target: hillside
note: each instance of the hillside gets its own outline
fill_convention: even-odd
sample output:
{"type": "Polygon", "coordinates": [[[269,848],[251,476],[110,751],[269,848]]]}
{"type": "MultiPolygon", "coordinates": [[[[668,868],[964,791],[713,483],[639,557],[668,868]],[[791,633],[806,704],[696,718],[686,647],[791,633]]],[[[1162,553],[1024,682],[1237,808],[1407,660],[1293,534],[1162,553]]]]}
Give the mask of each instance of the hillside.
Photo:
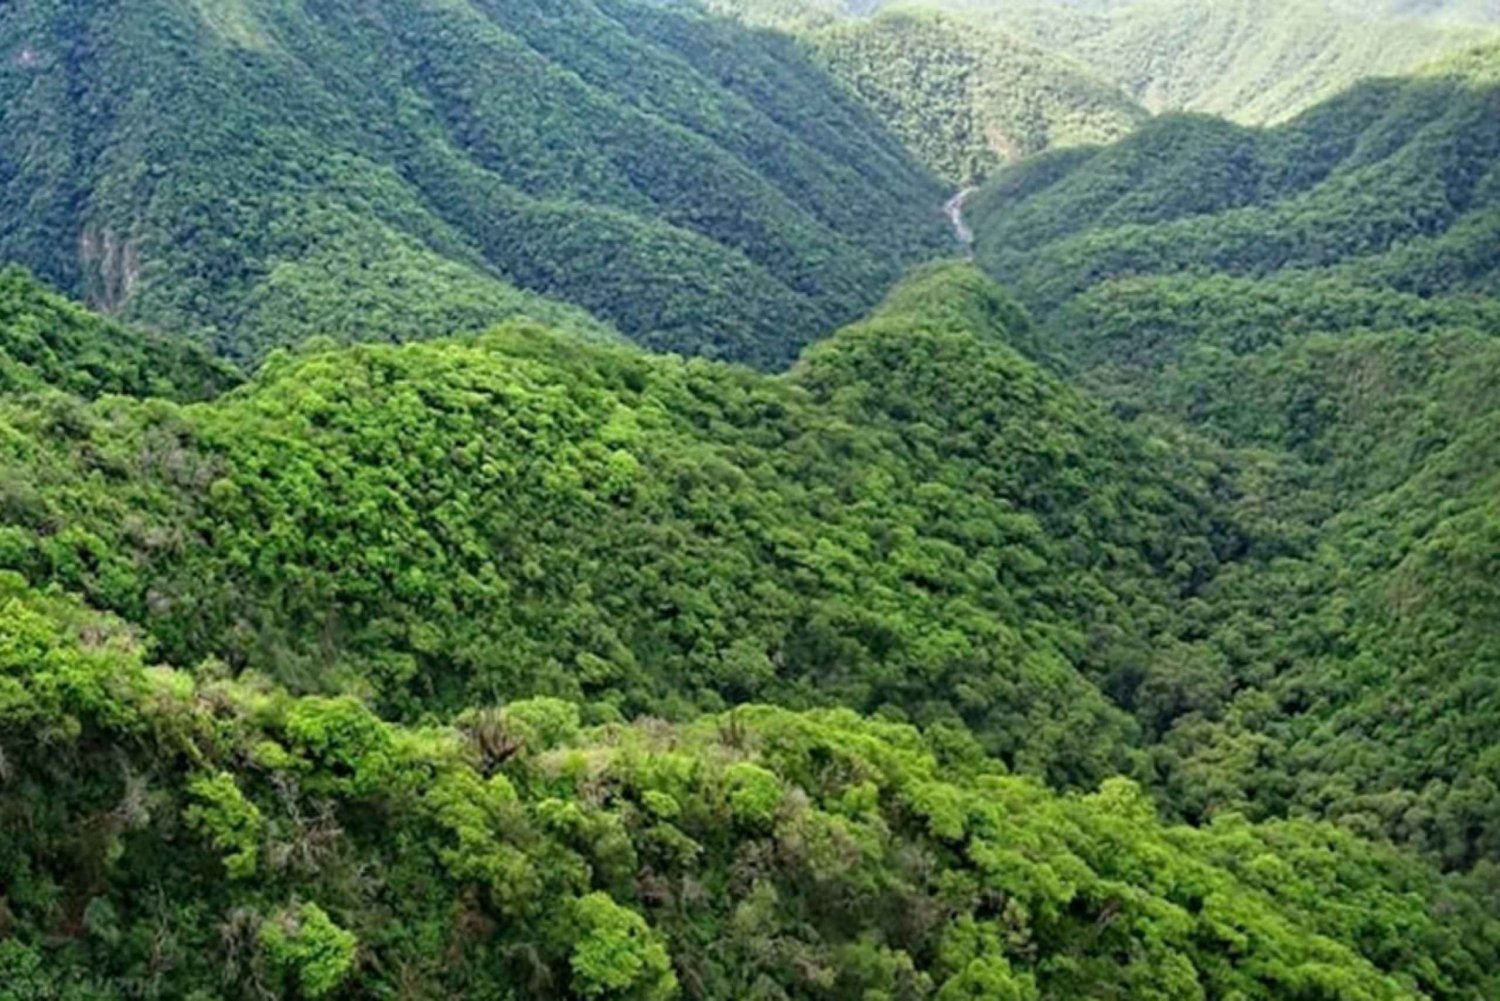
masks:
{"type": "Polygon", "coordinates": [[[868,18],[845,17],[814,4],[778,4],[752,0],[711,0],[710,8],[790,31],[805,40],[831,75],[865,101],[924,164],[953,185],[966,185],[993,172],[998,167],[1048,149],[1106,142],[1123,137],[1147,115],[1115,86],[1091,75],[1082,65],[1049,52],[1006,31],[938,11],[916,7],[893,9],[868,18]]]}
{"type": "Polygon", "coordinates": [[[240,377],[230,366],[212,359],[205,350],[188,342],[146,334],[105,320],[45,288],[22,269],[9,267],[0,269],[0,392],[32,391],[50,387],[88,398],[106,394],[165,397],[181,400],[212,398],[235,384],[240,377]]]}
{"type": "Polygon", "coordinates": [[[1261,447],[1279,447],[1293,455],[1286,486],[1267,490],[1280,529],[1278,548],[1234,568],[1204,593],[1212,613],[1202,621],[1234,680],[1222,714],[1179,723],[1162,760],[1190,812],[1209,801],[1258,815],[1317,814],[1366,833],[1387,832],[1455,868],[1486,867],[1500,849],[1494,742],[1500,711],[1493,680],[1500,653],[1500,623],[1494,616],[1500,462],[1494,443],[1500,417],[1500,342],[1488,330],[1319,335],[1244,360],[1199,391],[1213,402],[1214,425],[1261,447]]]}
{"type": "Polygon", "coordinates": [[[949,245],[940,209],[945,194],[869,113],[786,40],[713,19],[620,0],[579,3],[563,11],[546,2],[397,4],[153,1],[125,6],[99,2],[9,5],[1,12],[0,155],[0,259],[24,263],[45,280],[129,321],[191,337],[228,357],[249,360],[314,333],[346,339],[394,339],[487,327],[512,315],[603,334],[605,324],[652,346],[770,365],[787,363],[804,342],[866,311],[905,264],[949,245]]]}
{"type": "Polygon", "coordinates": [[[23,995],[91,996],[101,982],[182,997],[494,995],[519,998],[1164,997],[1472,999],[1494,996],[1500,929],[1484,903],[1497,826],[1491,786],[1494,545],[1500,354],[1479,334],[1410,332],[1297,338],[1247,357],[1225,386],[1211,444],[1158,421],[1124,422],[1015,349],[1044,339],[1023,308],[969,265],[938,265],[914,273],[871,316],[807,350],[787,375],[659,355],[527,322],[422,344],[337,346],[325,338],[273,353],[245,384],[200,403],[66,393],[114,340],[145,339],[42,294],[69,350],[46,378],[0,395],[0,817],[16,835],[0,846],[0,982],[23,995]],[[1311,434],[1301,415],[1310,397],[1323,421],[1311,434]]]}
{"type": "Polygon", "coordinates": [[[835,704],[969,726],[1012,766],[1062,782],[1095,781],[1130,765],[1135,724],[1103,689],[1150,668],[1151,636],[1169,619],[1168,602],[1208,579],[1233,530],[1215,519],[1208,469],[1124,427],[1004,343],[1026,318],[970,268],[951,265],[914,276],[874,317],[813,348],[787,377],[647,355],[520,327],[461,342],[274,355],[250,384],[214,403],[184,409],[117,400],[69,410],[67,423],[28,402],[2,407],[10,432],[3,458],[19,490],[0,564],[78,592],[145,628],[166,657],[190,665],[210,656],[306,691],[354,690],[399,716],[535,694],[608,702],[624,713],[681,713],[754,699],[792,706],[835,704]]]}
{"type": "MultiPolygon", "coordinates": [[[[180,996],[323,998],[452,993],[541,998],[1042,998],[1084,996],[1471,999],[1493,996],[1500,927],[1461,885],[1413,857],[1326,824],[1220,815],[1193,828],[1164,822],[1122,767],[1213,794],[1224,776],[1163,768],[1181,740],[1150,746],[1141,736],[1175,711],[1197,722],[1195,652],[1175,600],[1234,582],[1212,549],[1256,544],[1227,525],[1227,474],[1184,441],[1153,439],[1113,419],[1008,345],[1028,333],[1025,312],[971,268],[951,264],[915,274],[872,316],[808,351],[788,376],[657,356],[522,324],[464,339],[277,352],[244,387],[196,405],[115,396],[90,404],[48,388],[7,395],[0,560],[31,578],[0,571],[0,817],[15,834],[0,847],[0,972],[9,991],[84,997],[104,982],[180,996]],[[96,612],[58,586],[123,615],[96,612]]],[[[1442,353],[1420,362],[1438,380],[1442,353]]]]}
{"type": "Polygon", "coordinates": [[[1182,1],[792,0],[35,0],[0,11],[0,1001],[419,1001],[1494,1001],[1500,988],[1500,44],[1474,44],[1500,16],[1493,0],[1182,1]],[[1096,45],[1092,58],[1154,104],[1213,105],[1246,120],[1143,109],[1070,56],[1096,45]],[[1400,76],[1367,77],[1432,50],[1440,57],[1400,76]]]}
{"type": "Polygon", "coordinates": [[[1159,120],[1111,149],[1040,160],[1004,175],[970,202],[980,261],[1015,285],[1040,318],[1030,342],[1123,415],[1185,423],[1229,449],[1249,549],[1204,589],[1184,634],[1222,673],[1199,689],[1191,712],[1156,726],[1164,741],[1156,761],[1173,803],[1191,817],[1229,807],[1267,816],[1309,813],[1400,838],[1461,869],[1477,865],[1500,848],[1492,741],[1500,707],[1491,690],[1500,630],[1491,614],[1497,470],[1493,426],[1500,397],[1495,226],[1500,223],[1500,94],[1485,72],[1495,53],[1480,51],[1418,78],[1366,84],[1276,130],[1254,131],[1194,116],[1159,120]]]}
{"type": "Polygon", "coordinates": [[[999,166],[1048,149],[1107,142],[1122,137],[1146,117],[1146,113],[1117,90],[1072,64],[998,30],[978,30],[964,21],[939,14],[902,12],[887,13],[866,21],[845,21],[814,36],[814,44],[833,75],[865,99],[909,148],[933,170],[954,183],[963,185],[992,173],[999,166]]]}
{"type": "Polygon", "coordinates": [[[1356,5],[1327,0],[1217,0],[1211,4],[1180,0],[1138,0],[1093,17],[1078,18],[1041,36],[1045,42],[1081,61],[1103,77],[1117,83],[1152,111],[1186,110],[1221,115],[1249,125],[1280,122],[1364,79],[1411,72],[1432,59],[1470,44],[1500,21],[1493,13],[1471,9],[1469,16],[1485,23],[1468,23],[1457,5],[1356,5]]]}
{"type": "Polygon", "coordinates": [[[1500,146],[1500,87],[1472,75],[1473,68],[1494,65],[1497,50],[1485,50],[1456,65],[1469,71],[1366,83],[1274,130],[1247,129],[1205,117],[1177,116],[1158,119],[1125,141],[1105,149],[1047,156],[1003,175],[967,203],[979,260],[1044,314],[1129,279],[1137,283],[1188,275],[1293,282],[1312,274],[1335,280],[1319,287],[1347,289],[1339,294],[1395,301],[1392,293],[1409,296],[1413,310],[1430,309],[1425,303],[1500,291],[1492,242],[1500,214],[1496,161],[1500,146]]]}
{"type": "Polygon", "coordinates": [[[1031,1001],[1052,997],[1484,999],[1493,995],[1500,928],[1428,869],[1330,827],[1304,823],[1252,825],[1232,816],[1198,830],[1160,824],[1135,786],[1117,778],[1090,795],[1060,796],[1018,777],[950,735],[838,713],[748,708],[687,723],[581,726],[579,706],[546,698],[470,710],[451,721],[409,729],[381,721],[353,699],[294,698],[272,687],[148,665],[126,627],[0,575],[0,732],[6,751],[0,813],[14,833],[0,850],[0,875],[7,889],[0,975],[15,996],[91,996],[103,982],[181,997],[479,996],[549,998],[1002,998],[1031,1001]]]}
{"type": "MultiPolygon", "coordinates": [[[[925,80],[911,88],[904,67],[926,56],[946,79],[955,46],[987,95],[1003,95],[998,104],[978,103],[1004,135],[1028,135],[1025,123],[1046,119],[1066,145],[1114,137],[1142,117],[1139,111],[1125,112],[1134,103],[1154,113],[1191,111],[1215,114],[1245,124],[1279,123],[1365,79],[1412,73],[1430,61],[1500,35],[1500,9],[1491,0],[1367,3],[1344,0],[1002,0],[704,0],[709,6],[814,37],[834,26],[857,37],[889,38],[902,23],[941,15],[956,37],[945,44],[914,46],[932,40],[930,30],[917,35],[906,27],[907,50],[885,76],[877,63],[851,79],[904,103],[897,124],[931,102],[922,96],[934,85],[925,80]]],[[[943,129],[944,116],[925,117],[929,134],[943,129]]]]}

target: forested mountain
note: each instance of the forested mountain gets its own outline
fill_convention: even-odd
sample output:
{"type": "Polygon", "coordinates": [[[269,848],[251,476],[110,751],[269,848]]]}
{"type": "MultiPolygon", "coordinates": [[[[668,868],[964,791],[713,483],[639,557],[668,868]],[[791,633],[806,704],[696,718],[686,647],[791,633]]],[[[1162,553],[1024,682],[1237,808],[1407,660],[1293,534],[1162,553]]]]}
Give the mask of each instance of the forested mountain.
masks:
{"type": "Polygon", "coordinates": [[[863,313],[906,264],[949,244],[940,209],[945,192],[870,115],[785,39],[703,16],[619,0],[422,3],[153,0],[125,5],[44,1],[0,7],[0,255],[124,318],[191,337],[240,360],[312,334],[384,340],[485,327],[514,314],[581,329],[610,326],[650,345],[771,365],[789,361],[803,342],[863,313]]]}
{"type": "Polygon", "coordinates": [[[102,319],[49,290],[19,267],[0,268],[0,392],[35,391],[47,386],[90,398],[105,394],[166,397],[185,401],[216,396],[240,379],[232,367],[213,358],[205,349],[181,340],[150,335],[102,319]]]}
{"type": "Polygon", "coordinates": [[[1500,93],[1488,71],[1498,53],[1485,49],[1411,80],[1366,84],[1274,131],[1251,131],[1200,117],[1161,119],[1112,149],[1040,159],[1003,176],[970,203],[980,260],[1018,289],[1042,320],[1031,342],[1126,415],[1153,415],[1192,425],[1239,454],[1247,533],[1257,546],[1204,589],[1194,630],[1223,661],[1193,714],[1169,724],[1157,765],[1187,813],[1228,805],[1270,815],[1307,811],[1408,840],[1452,865],[1468,868],[1500,851],[1493,735],[1500,720],[1496,691],[1495,532],[1500,471],[1494,447],[1500,380],[1497,234],[1500,228],[1500,93]]]}
{"type": "MultiPolygon", "coordinates": [[[[1172,596],[1196,592],[1214,570],[1214,464],[1185,442],[1145,439],[1018,355],[1005,341],[1026,331],[1025,314],[968,267],[930,269],[895,291],[878,314],[808,351],[788,377],[660,357],[525,325],[460,340],[278,352],[248,384],[211,402],[183,405],[118,396],[90,404],[45,387],[5,403],[6,508],[0,592],[0,854],[0,989],[16,997],[90,998],[140,992],[182,997],[878,998],[1489,998],[1499,986],[1500,926],[1450,878],[1410,856],[1326,824],[1282,820],[1255,825],[1229,812],[1195,828],[1163,823],[1137,784],[1103,776],[1126,765],[1136,725],[1093,684],[1160,644],[1172,596]],[[796,705],[841,701],[878,710],[881,720],[839,710],[722,706],[767,696],[796,705]],[[1017,771],[1090,788],[1062,794],[1017,771]],[[91,611],[58,585],[127,617],[91,611]],[[678,718],[622,721],[644,707],[678,718]]],[[[1147,686],[1167,698],[1178,678],[1158,671],[1147,686]]]]}
{"type": "Polygon", "coordinates": [[[0,720],[8,754],[0,810],[12,832],[0,850],[7,895],[0,969],[8,996],[86,998],[130,988],[174,997],[300,997],[841,998],[1034,999],[1059,997],[1489,998],[1495,989],[1497,927],[1422,866],[1332,828],[1298,822],[1254,826],[1230,816],[1199,830],[1161,825],[1136,787],[1118,778],[1088,797],[1051,794],[948,736],[839,713],[750,708],[682,724],[580,726],[579,706],[541,698],[466,712],[450,724],[405,728],[382,722],[352,698],[291,697],[274,688],[146,665],[127,628],[0,575],[0,661],[7,684],[0,720]]]}
{"type": "Polygon", "coordinates": [[[708,0],[711,9],[792,31],[806,40],[832,75],[866,101],[923,163],[953,184],[967,184],[990,173],[998,166],[1048,149],[1107,142],[1124,136],[1147,115],[1115,85],[1095,77],[1080,64],[1048,51],[998,27],[928,9],[902,7],[867,18],[840,17],[829,5],[767,3],[762,0],[708,0]]]}
{"type": "Polygon", "coordinates": [[[1406,73],[1437,57],[1498,34],[1500,10],[1491,3],[1361,3],[1333,0],[1131,0],[1083,11],[1040,2],[1019,6],[979,0],[955,0],[1054,51],[1072,56],[1155,112],[1181,110],[1215,113],[1249,125],[1282,121],[1364,79],[1406,73]]]}
{"type": "Polygon", "coordinates": [[[1274,130],[1247,129],[1202,116],[1162,117],[1115,146],[1042,157],[1007,173],[970,199],[965,209],[979,260],[1057,327],[1047,349],[1086,369],[1114,366],[1160,370],[1181,360],[1189,347],[1212,345],[1240,354],[1309,330],[1364,327],[1413,328],[1490,322],[1500,284],[1500,261],[1492,251],[1500,232],[1500,80],[1490,75],[1500,63],[1500,47],[1439,64],[1423,76],[1366,83],[1274,130]],[[1143,337],[1130,329],[1135,314],[1145,320],[1143,337]]]}
{"type": "MultiPolygon", "coordinates": [[[[1443,55],[1500,36],[1500,7],[1491,0],[1367,3],[1348,0],[948,0],[702,0],[710,6],[813,35],[832,24],[869,46],[879,43],[888,54],[899,38],[905,52],[882,73],[878,62],[847,78],[900,111],[890,117],[899,124],[920,112],[961,105],[952,98],[938,104],[928,90],[964,67],[965,92],[982,96],[975,107],[982,121],[1006,136],[1021,138],[1014,149],[1027,155],[1046,145],[1068,145],[1103,137],[1135,120],[1122,97],[1153,112],[1200,111],[1252,125],[1283,121],[1364,79],[1408,73],[1443,55]],[[945,15],[941,21],[961,43],[933,37],[933,12],[945,15]],[[920,86],[910,87],[912,65],[932,68],[920,86]]],[[[954,114],[924,114],[928,133],[941,133],[954,114]]]]}
{"type": "Polygon", "coordinates": [[[356,690],[400,717],[536,693],[603,701],[626,713],[678,713],[748,700],[897,710],[924,722],[965,723],[1010,764],[1061,782],[1092,782],[1130,766],[1135,725],[1100,689],[1120,676],[1146,675],[1170,601],[1206,581],[1234,532],[1214,516],[1212,471],[1129,430],[1003,342],[1027,321],[1000,292],[966,267],[946,267],[912,278],[876,316],[815,347],[787,377],[659,358],[520,328],[464,343],[274,355],[243,390],[194,409],[112,399],[91,408],[18,402],[4,410],[12,433],[3,459],[15,491],[0,564],[62,585],[146,628],[166,657],[190,665],[209,655],[305,691],[356,690]]]}
{"type": "Polygon", "coordinates": [[[826,0],[153,0],[0,4],[0,1001],[363,999],[898,1001],[1493,1001],[1500,984],[1500,47],[1458,46],[1496,18],[1493,2],[1080,0],[1037,6],[951,0],[939,11],[826,0]],[[1059,52],[1086,48],[1150,100],[1288,120],[1267,128],[1142,108],[1059,52]],[[992,174],[956,211],[975,238],[964,263],[941,209],[955,187],[992,174]],[[1432,49],[1442,60],[1314,98],[1432,49]]]}

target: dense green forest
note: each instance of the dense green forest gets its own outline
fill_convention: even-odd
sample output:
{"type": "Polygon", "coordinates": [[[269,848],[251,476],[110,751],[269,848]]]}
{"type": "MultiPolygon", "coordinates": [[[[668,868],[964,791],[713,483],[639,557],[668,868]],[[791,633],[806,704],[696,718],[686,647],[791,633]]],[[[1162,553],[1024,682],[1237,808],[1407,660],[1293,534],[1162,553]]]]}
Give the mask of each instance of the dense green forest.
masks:
{"type": "Polygon", "coordinates": [[[166,397],[180,401],[210,398],[235,385],[241,379],[235,369],[200,347],[178,339],[150,335],[104,320],[44,287],[20,267],[0,267],[0,393],[32,392],[49,387],[88,399],[107,394],[166,397]]]}
{"type": "Polygon", "coordinates": [[[0,1001],[523,998],[814,1001],[1492,1001],[1500,980],[1500,46],[1474,45],[1500,17],[1491,0],[929,2],[899,9],[850,0],[143,0],[0,4],[0,1001]],[[958,206],[974,260],[960,262],[943,201],[983,178],[958,206]]]}
{"type": "Polygon", "coordinates": [[[999,166],[1048,149],[1112,141],[1129,133],[1148,113],[1114,85],[1095,77],[1080,64],[1061,57],[1000,28],[933,10],[900,7],[871,18],[845,18],[817,5],[765,3],[760,0],[708,0],[710,9],[731,13],[754,24],[770,24],[804,37],[833,76],[865,100],[927,167],[954,185],[973,183],[999,166]]]}
{"type": "MultiPolygon", "coordinates": [[[[1248,125],[1283,121],[1364,79],[1412,72],[1432,60],[1500,35],[1500,9],[1490,0],[1364,2],[1358,0],[824,0],[703,0],[708,6],[816,38],[829,33],[857,54],[875,47],[892,57],[890,63],[856,63],[850,79],[898,124],[912,120],[925,124],[924,140],[913,147],[924,154],[967,105],[953,94],[960,79],[984,122],[1017,143],[1010,151],[1032,154],[1050,134],[1067,146],[1129,124],[1132,102],[1153,112],[1194,111],[1216,114],[1248,125]],[[946,28],[941,34],[932,26],[935,13],[946,28]],[[914,80],[913,66],[932,69],[914,80]]],[[[961,143],[948,147],[948,158],[970,147],[961,143]]]]}
{"type": "MultiPolygon", "coordinates": [[[[1107,297],[1163,278],[1252,279],[1299,313],[1337,312],[1294,286],[1316,275],[1318,287],[1347,301],[1349,320],[1356,326],[1379,314],[1388,323],[1405,310],[1430,322],[1435,310],[1483,311],[1471,298],[1500,292],[1500,264],[1492,253],[1500,209],[1500,86],[1483,71],[1500,63],[1499,47],[1440,64],[1421,76],[1365,83],[1273,130],[1247,129],[1204,116],[1172,116],[1155,119],[1127,140],[1108,147],[1041,156],[1002,176],[969,201],[967,215],[977,237],[976,254],[990,271],[1013,285],[1028,305],[1047,314],[1074,306],[1108,312],[1107,297]]],[[[1251,323],[1265,337],[1277,337],[1288,328],[1262,314],[1251,323]]],[[[1099,332],[1074,311],[1070,325],[1076,338],[1092,338],[1099,332]]],[[[1087,360],[1094,350],[1082,344],[1059,349],[1087,360]]]]}
{"type": "Polygon", "coordinates": [[[242,360],[317,333],[348,339],[396,339],[486,327],[514,315],[607,334],[607,325],[649,345],[769,365],[787,363],[805,341],[865,312],[906,265],[950,244],[940,210],[945,193],[868,112],[787,39],[706,17],[622,0],[420,3],[153,0],[125,5],[41,0],[0,10],[0,255],[124,318],[187,336],[242,360]]]}
{"type": "Polygon", "coordinates": [[[1200,829],[1162,825],[1135,784],[1114,778],[1092,794],[1061,796],[1007,770],[952,734],[830,711],[745,708],[684,723],[583,724],[589,708],[545,697],[468,710],[449,721],[407,728],[383,722],[352,698],[292,697],[270,684],[148,665],[126,626],[0,575],[0,731],[7,747],[0,810],[12,835],[0,847],[7,933],[0,939],[0,994],[9,997],[466,997],[1034,999],[1054,997],[1351,999],[1492,998],[1500,928],[1428,869],[1331,827],[1291,821],[1256,826],[1229,814],[1200,829]]]}
{"type": "Polygon", "coordinates": [[[787,376],[645,354],[530,325],[400,347],[317,344],[274,354],[248,383],[206,403],[109,396],[91,404],[49,386],[12,394],[2,413],[6,467],[0,608],[0,812],[13,836],[0,845],[0,996],[676,998],[1488,998],[1499,986],[1500,926],[1461,885],[1421,860],[1328,824],[1219,814],[1194,828],[1160,821],[1148,792],[1118,772],[1152,778],[1143,733],[1180,710],[1193,651],[1169,637],[1176,602],[1222,572],[1215,550],[1241,547],[1223,464],[1188,440],[1147,438],[1017,353],[1026,313],[973,269],[955,264],[914,275],[869,319],[810,349],[787,376]]]}
{"type": "Polygon", "coordinates": [[[1238,543],[1214,509],[1215,470],[1125,427],[1004,343],[1026,317],[972,269],[951,265],[916,275],[874,316],[810,350],[788,377],[664,358],[517,327],[463,342],[273,354],[250,384],[212,403],[188,408],[112,397],[88,408],[54,396],[3,407],[9,430],[3,453],[13,527],[0,531],[0,564],[61,585],[143,626],[166,657],[183,664],[215,656],[236,671],[259,670],[300,691],[356,690],[400,718],[535,693],[612,704],[618,712],[679,714],[754,699],[793,705],[837,704],[971,727],[1007,763],[1064,782],[1092,782],[1129,767],[1135,727],[1100,687],[1147,676],[1169,604],[1213,575],[1217,553],[1238,543]]]}
{"type": "Polygon", "coordinates": [[[1404,839],[1459,868],[1493,864],[1500,840],[1494,731],[1500,723],[1496,642],[1497,411],[1500,407],[1496,235],[1500,220],[1500,91],[1493,75],[1500,51],[1488,48],[1437,66],[1414,79],[1366,84],[1272,131],[1254,131],[1199,117],[1161,119],[1115,147],[1041,158],[1007,173],[969,202],[979,259],[1015,287],[1040,318],[1029,344],[1124,416],[1189,426],[1225,447],[1250,476],[1261,545],[1204,588],[1196,629],[1222,665],[1199,713],[1169,723],[1154,760],[1171,802],[1190,816],[1225,805],[1266,816],[1307,812],[1404,839]]]}
{"type": "Polygon", "coordinates": [[[1280,122],[1364,79],[1411,72],[1427,62],[1475,43],[1482,37],[1500,38],[1500,9],[1488,0],[1365,2],[1361,0],[1138,0],[1072,7],[1047,3],[1001,4],[988,0],[931,0],[969,8],[1050,50],[1071,55],[1154,111],[1196,111],[1219,115],[1248,125],[1280,122]]]}

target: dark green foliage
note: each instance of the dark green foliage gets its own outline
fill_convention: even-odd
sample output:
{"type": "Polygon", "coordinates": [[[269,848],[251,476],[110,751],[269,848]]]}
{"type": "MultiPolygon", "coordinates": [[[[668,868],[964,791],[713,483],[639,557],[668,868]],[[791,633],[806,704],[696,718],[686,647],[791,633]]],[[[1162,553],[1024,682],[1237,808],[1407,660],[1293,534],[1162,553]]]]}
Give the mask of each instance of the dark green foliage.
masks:
{"type": "MultiPolygon", "coordinates": [[[[1424,295],[1490,286],[1494,261],[1488,254],[1499,192],[1495,171],[1500,135],[1500,87],[1478,75],[1481,67],[1500,62],[1500,50],[1491,49],[1449,72],[1362,85],[1274,130],[1255,132],[1191,116],[1160,120],[1132,139],[1091,156],[1017,172],[975,203],[976,234],[991,233],[994,254],[1047,246],[1049,258],[1038,269],[1069,270],[1081,256],[1094,259],[1090,282],[1119,272],[1128,253],[1132,274],[1190,269],[1255,275],[1295,268],[1335,269],[1354,278],[1424,295]],[[1452,267],[1438,267],[1438,259],[1455,259],[1452,267]]],[[[1076,289],[1076,278],[1046,290],[1054,298],[1076,289]]]]}
{"type": "Polygon", "coordinates": [[[155,0],[126,6],[49,1],[6,7],[0,22],[0,254],[126,318],[193,336],[231,357],[250,359],[313,334],[388,340],[483,328],[517,315],[598,333],[604,326],[566,301],[655,346],[773,365],[789,362],[803,341],[862,314],[906,263],[946,244],[939,189],[867,112],[786,41],[697,15],[671,13],[625,0],[423,3],[155,0]]]}
{"type": "Polygon", "coordinates": [[[1282,448],[1293,457],[1259,500],[1269,506],[1264,555],[1223,576],[1206,594],[1211,613],[1195,624],[1223,654],[1236,694],[1220,711],[1179,722],[1160,757],[1175,799],[1191,813],[1214,805],[1263,813],[1316,812],[1360,831],[1390,833],[1456,868],[1487,867],[1500,853],[1499,775],[1492,747],[1500,713],[1494,679],[1500,656],[1500,622],[1495,618],[1500,488],[1500,341],[1470,333],[1438,332],[1317,337],[1225,367],[1203,395],[1215,401],[1200,408],[1204,424],[1228,439],[1282,448]]]}
{"type": "Polygon", "coordinates": [[[19,267],[0,268],[0,393],[53,387],[86,398],[107,394],[154,396],[184,400],[210,398],[234,384],[239,377],[230,366],[213,360],[203,349],[183,341],[149,335],[101,319],[46,289],[19,267]]]}
{"type": "Polygon", "coordinates": [[[455,725],[391,726],[355,703],[291,697],[272,687],[148,667],[123,625],[0,574],[0,745],[6,752],[1,798],[0,885],[5,885],[0,990],[11,996],[332,997],[1037,999],[1055,997],[1310,999],[1484,999],[1495,996],[1500,931],[1467,896],[1428,868],[1330,827],[1298,821],[1256,825],[1228,815],[1198,830],[1160,824],[1137,787],[1117,778],[1090,795],[1055,795],[944,735],[837,711],[798,712],[754,706],[676,726],[650,721],[538,735],[526,717],[558,718],[579,707],[532,702],[467,714],[455,725]],[[206,784],[259,820],[234,838],[258,849],[251,862],[199,820],[206,784]],[[254,878],[223,879],[225,862],[254,878]]]}
{"type": "Polygon", "coordinates": [[[979,258],[995,273],[1013,282],[1028,302],[1047,311],[1109,279],[1188,273],[1257,277],[1311,268],[1361,287],[1431,295],[1491,290],[1495,278],[1494,229],[1500,206],[1500,88],[1476,85],[1462,76],[1364,85],[1276,130],[1254,131],[1203,118],[1181,117],[1156,120],[1132,138],[1089,155],[1061,154],[1016,169],[970,200],[968,213],[979,258]]]}
{"type": "MultiPolygon", "coordinates": [[[[1425,296],[1363,284],[1352,274],[1329,275],[1300,269],[1269,277],[1177,275],[1106,280],[1067,302],[1031,341],[1032,349],[1079,373],[1084,382],[1125,412],[1160,411],[1191,423],[1256,423],[1268,414],[1260,399],[1242,395],[1237,371],[1262,353],[1278,357],[1278,349],[1313,334],[1342,334],[1369,331],[1427,334],[1446,329],[1500,330],[1500,301],[1486,296],[1425,296]]],[[[1236,434],[1232,440],[1241,443],[1286,444],[1280,435],[1268,439],[1236,434]]]]}

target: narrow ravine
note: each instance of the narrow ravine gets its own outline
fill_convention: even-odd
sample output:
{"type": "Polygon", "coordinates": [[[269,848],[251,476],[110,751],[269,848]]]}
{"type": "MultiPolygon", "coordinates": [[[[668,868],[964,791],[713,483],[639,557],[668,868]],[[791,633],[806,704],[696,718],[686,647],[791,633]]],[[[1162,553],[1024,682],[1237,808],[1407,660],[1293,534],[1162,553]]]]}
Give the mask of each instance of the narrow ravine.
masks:
{"type": "Polygon", "coordinates": [[[978,189],[974,187],[967,187],[961,190],[946,202],[944,206],[944,211],[953,227],[956,240],[971,254],[974,241],[973,233],[963,218],[963,207],[968,197],[978,189]]]}

